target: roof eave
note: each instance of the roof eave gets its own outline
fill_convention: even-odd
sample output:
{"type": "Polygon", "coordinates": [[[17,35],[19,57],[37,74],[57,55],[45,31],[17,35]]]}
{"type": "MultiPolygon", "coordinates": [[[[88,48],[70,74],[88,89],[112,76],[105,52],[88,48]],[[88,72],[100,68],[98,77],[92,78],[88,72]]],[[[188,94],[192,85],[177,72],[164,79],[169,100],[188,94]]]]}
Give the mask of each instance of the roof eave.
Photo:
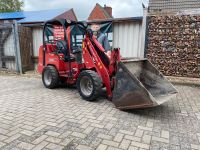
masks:
{"type": "Polygon", "coordinates": [[[0,20],[18,20],[23,19],[25,18],[0,18],[0,20]]]}
{"type": "Polygon", "coordinates": [[[132,17],[120,18],[116,18],[104,19],[90,20],[86,21],[89,23],[93,23],[98,22],[96,23],[101,22],[118,22],[133,21],[140,21],[140,23],[143,19],[143,17],[141,16],[137,16],[139,17],[132,17]]]}
{"type": "Polygon", "coordinates": [[[41,21],[39,22],[20,22],[18,23],[24,26],[31,27],[37,27],[41,26],[42,27],[44,25],[45,21],[41,21]]]}

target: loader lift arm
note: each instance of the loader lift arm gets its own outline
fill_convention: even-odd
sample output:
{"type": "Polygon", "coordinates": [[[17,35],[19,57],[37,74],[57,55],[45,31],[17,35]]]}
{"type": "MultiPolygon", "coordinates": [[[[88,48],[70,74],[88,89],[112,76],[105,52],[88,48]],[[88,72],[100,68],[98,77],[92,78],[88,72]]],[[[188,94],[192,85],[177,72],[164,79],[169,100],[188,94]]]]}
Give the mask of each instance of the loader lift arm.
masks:
{"type": "Polygon", "coordinates": [[[88,30],[87,35],[83,42],[83,56],[84,60],[88,60],[85,62],[86,68],[91,69],[95,69],[100,76],[106,88],[107,95],[110,100],[112,99],[112,80],[111,80],[114,75],[117,64],[120,60],[119,53],[119,49],[116,49],[111,52],[111,56],[114,56],[110,58],[105,54],[105,52],[104,48],[100,45],[96,38],[93,35],[92,36],[90,30],[89,32],[88,30]],[[113,57],[116,56],[117,54],[117,57],[113,57]]]}

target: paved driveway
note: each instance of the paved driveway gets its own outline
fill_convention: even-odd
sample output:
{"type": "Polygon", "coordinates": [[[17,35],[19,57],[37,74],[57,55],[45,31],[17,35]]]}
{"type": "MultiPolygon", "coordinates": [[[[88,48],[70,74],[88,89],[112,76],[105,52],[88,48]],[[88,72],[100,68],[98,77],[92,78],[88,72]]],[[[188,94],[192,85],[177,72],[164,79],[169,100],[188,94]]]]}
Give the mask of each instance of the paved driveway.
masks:
{"type": "Polygon", "coordinates": [[[185,86],[176,86],[179,92],[176,98],[161,106],[154,108],[126,111],[121,111],[115,108],[112,103],[102,98],[95,102],[87,102],[81,99],[75,89],[62,88],[53,90],[45,89],[42,84],[40,79],[35,79],[20,77],[10,77],[0,76],[0,149],[6,150],[9,149],[35,149],[33,150],[46,149],[57,150],[61,149],[66,150],[74,149],[85,150],[96,149],[101,150],[108,149],[125,149],[136,150],[138,149],[167,150],[165,149],[174,150],[200,149],[200,88],[185,86]]]}

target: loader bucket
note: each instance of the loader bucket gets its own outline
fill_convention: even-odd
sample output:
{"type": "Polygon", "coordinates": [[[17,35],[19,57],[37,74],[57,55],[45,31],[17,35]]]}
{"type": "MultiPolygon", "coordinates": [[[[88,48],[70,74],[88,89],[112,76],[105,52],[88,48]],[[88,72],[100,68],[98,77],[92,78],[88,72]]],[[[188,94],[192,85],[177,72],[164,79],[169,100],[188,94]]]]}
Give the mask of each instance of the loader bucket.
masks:
{"type": "Polygon", "coordinates": [[[116,75],[116,79],[115,86],[113,92],[113,97],[112,101],[118,109],[131,109],[138,108],[151,107],[159,105],[169,100],[174,96],[176,95],[177,91],[174,87],[148,60],[144,59],[145,60],[136,60],[120,62],[118,64],[118,69],[116,75]]]}

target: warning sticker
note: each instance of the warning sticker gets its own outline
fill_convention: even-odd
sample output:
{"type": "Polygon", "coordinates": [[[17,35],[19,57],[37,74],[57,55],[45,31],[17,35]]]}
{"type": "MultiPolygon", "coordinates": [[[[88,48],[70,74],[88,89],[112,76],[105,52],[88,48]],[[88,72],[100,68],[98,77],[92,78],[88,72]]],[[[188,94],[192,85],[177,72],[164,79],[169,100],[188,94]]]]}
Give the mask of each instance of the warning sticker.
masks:
{"type": "Polygon", "coordinates": [[[54,29],[53,27],[54,31],[53,32],[54,34],[54,40],[64,40],[64,28],[61,26],[54,25],[54,29]]]}

